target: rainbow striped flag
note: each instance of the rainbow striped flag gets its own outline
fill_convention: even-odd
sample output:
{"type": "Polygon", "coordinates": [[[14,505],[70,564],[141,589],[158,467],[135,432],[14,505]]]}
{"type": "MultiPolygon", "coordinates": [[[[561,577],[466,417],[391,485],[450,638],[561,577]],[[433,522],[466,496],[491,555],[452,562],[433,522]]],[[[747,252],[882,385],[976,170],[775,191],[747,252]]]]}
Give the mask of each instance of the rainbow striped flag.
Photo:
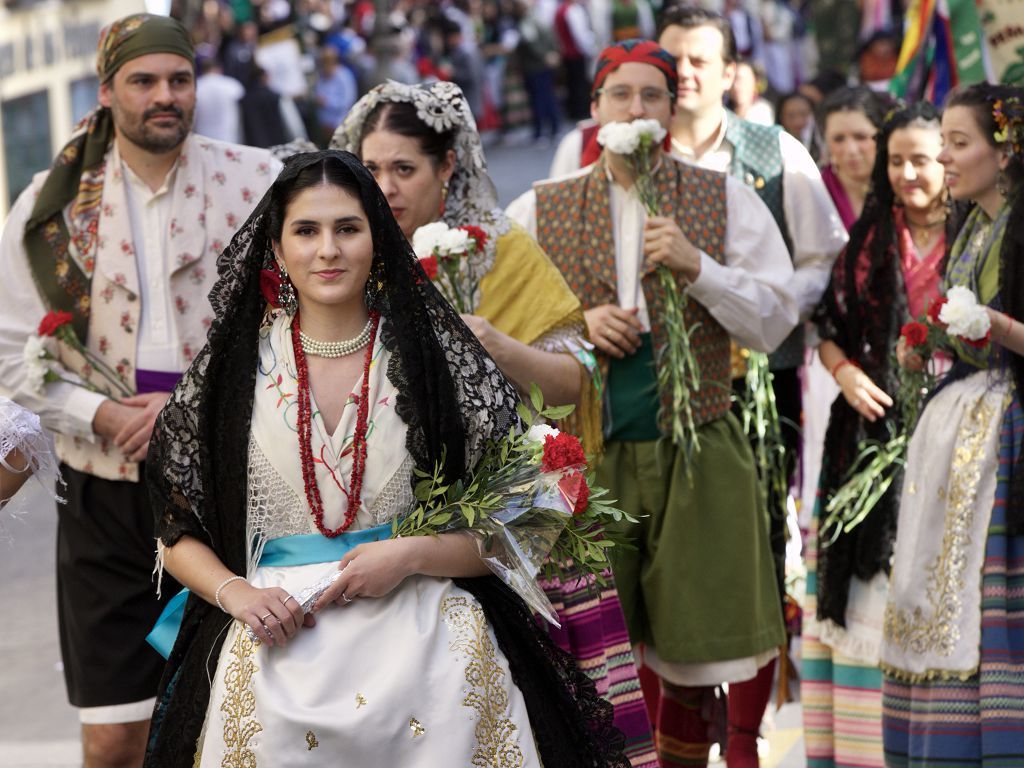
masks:
{"type": "Polygon", "coordinates": [[[959,85],[988,80],[988,64],[981,24],[975,0],[913,0],[906,14],[904,39],[897,65],[897,71],[890,84],[890,90],[894,95],[910,100],[926,99],[940,105],[948,92],[959,85]]]}

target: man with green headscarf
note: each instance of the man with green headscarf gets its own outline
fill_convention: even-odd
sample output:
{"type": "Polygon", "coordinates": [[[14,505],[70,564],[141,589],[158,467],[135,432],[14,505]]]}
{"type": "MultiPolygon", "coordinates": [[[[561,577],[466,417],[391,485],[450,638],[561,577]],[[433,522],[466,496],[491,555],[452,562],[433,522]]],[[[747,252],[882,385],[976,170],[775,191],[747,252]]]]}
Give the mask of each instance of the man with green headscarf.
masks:
{"type": "MultiPolygon", "coordinates": [[[[217,276],[216,259],[277,174],[280,164],[266,151],[218,142],[191,134],[195,99],[194,52],[187,30],[174,19],[138,13],[114,22],[101,33],[97,63],[100,104],[78,127],[49,170],[38,174],[11,210],[0,245],[0,390],[36,413],[54,434],[66,486],[58,513],[58,600],[62,654],[69,699],[80,711],[85,766],[136,766],[142,763],[153,702],[164,661],[144,641],[163,605],[152,582],[155,537],[142,470],[154,421],[180,375],[203,345],[213,312],[207,297],[217,276]],[[62,320],[89,353],[84,356],[59,334],[44,341],[54,360],[23,360],[23,350],[49,311],[49,326],[62,320]],[[39,365],[47,365],[56,376],[40,376],[39,365]]],[[[177,591],[164,583],[164,599],[177,591]]]]}

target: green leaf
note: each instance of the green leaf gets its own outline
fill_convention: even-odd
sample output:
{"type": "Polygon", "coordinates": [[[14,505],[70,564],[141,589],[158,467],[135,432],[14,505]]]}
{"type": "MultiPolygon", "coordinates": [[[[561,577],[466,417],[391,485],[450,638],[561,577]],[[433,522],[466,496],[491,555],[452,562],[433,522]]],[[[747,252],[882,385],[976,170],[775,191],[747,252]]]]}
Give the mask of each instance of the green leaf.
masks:
{"type": "Polygon", "coordinates": [[[532,426],[533,414],[525,404],[520,401],[517,403],[516,408],[518,414],[524,425],[527,430],[532,426]]]}
{"type": "Polygon", "coordinates": [[[543,401],[543,396],[540,388],[535,381],[530,383],[530,392],[529,394],[531,403],[535,411],[538,412],[542,411],[544,406],[543,401]]]}
{"type": "Polygon", "coordinates": [[[563,419],[567,417],[573,413],[575,409],[575,405],[570,404],[566,405],[549,407],[544,410],[542,415],[546,418],[555,421],[563,419]]]}

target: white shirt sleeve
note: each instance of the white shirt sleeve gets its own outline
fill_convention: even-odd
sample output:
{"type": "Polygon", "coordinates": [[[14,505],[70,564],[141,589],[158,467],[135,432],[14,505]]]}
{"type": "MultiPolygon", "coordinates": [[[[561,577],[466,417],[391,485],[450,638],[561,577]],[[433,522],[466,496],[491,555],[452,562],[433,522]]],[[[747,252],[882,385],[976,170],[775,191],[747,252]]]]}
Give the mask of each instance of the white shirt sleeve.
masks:
{"type": "MultiPolygon", "coordinates": [[[[35,334],[39,323],[48,311],[35,285],[23,244],[24,225],[31,213],[42,178],[38,175],[35,182],[20,196],[11,210],[0,238],[0,272],[5,276],[0,282],[0,389],[21,406],[37,414],[46,428],[64,435],[93,440],[92,421],[97,409],[106,397],[70,383],[56,382],[45,384],[41,395],[27,386],[23,356],[24,345],[29,336],[35,334]]],[[[71,380],[78,380],[74,374],[61,370],[61,376],[71,380]]],[[[50,361],[50,368],[59,368],[55,361],[50,361]]]]}
{"type": "Polygon", "coordinates": [[[567,133],[558,144],[549,171],[548,178],[556,178],[570,174],[579,169],[582,150],[582,130],[575,128],[567,133]]]}
{"type": "Polygon", "coordinates": [[[820,172],[807,150],[794,136],[782,132],[779,141],[783,162],[783,203],[788,232],[793,250],[793,262],[795,273],[789,287],[796,301],[801,320],[807,319],[819,302],[828,284],[834,260],[848,239],[846,231],[821,178],[820,172]]]}
{"type": "Polygon", "coordinates": [[[509,218],[518,223],[536,240],[537,235],[536,208],[536,192],[531,188],[514,200],[506,209],[506,214],[509,218]]]}
{"type": "Polygon", "coordinates": [[[711,314],[737,342],[756,351],[769,352],[775,349],[796,326],[798,319],[796,303],[788,287],[793,277],[793,267],[783,239],[768,208],[753,191],[734,178],[726,177],[727,219],[725,243],[725,264],[720,264],[702,251],[700,275],[689,287],[689,294],[706,307],[711,314]]]}

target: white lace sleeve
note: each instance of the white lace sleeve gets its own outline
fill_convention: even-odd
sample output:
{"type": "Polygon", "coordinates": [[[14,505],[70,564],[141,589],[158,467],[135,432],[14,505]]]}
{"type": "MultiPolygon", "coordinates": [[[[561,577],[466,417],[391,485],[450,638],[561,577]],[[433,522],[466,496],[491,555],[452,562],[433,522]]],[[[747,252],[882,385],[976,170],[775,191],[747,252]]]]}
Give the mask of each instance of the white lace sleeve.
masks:
{"type": "MultiPolygon", "coordinates": [[[[17,474],[30,472],[41,486],[56,498],[56,484],[59,478],[57,463],[49,436],[43,431],[38,417],[5,397],[0,397],[0,465],[9,472],[17,474]],[[8,460],[16,452],[22,459],[16,464],[8,460]]],[[[0,504],[4,509],[5,514],[19,514],[25,511],[21,506],[7,498],[7,491],[0,486],[0,504]]],[[[4,532],[0,526],[0,537],[4,532]]]]}

